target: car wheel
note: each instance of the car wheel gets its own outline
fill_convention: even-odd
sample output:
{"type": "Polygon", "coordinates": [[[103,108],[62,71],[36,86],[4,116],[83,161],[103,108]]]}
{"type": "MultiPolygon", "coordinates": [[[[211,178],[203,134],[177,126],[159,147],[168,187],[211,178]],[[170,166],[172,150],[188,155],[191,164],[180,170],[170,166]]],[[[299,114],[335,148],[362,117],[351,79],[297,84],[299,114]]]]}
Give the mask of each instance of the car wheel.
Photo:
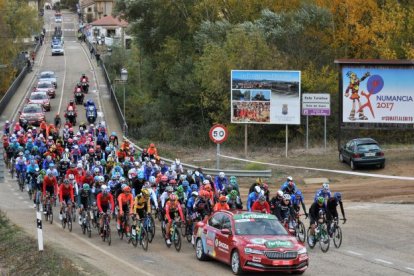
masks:
{"type": "Polygon", "coordinates": [[[382,163],[381,163],[379,167],[382,169],[386,168],[385,167],[385,162],[384,162],[382,163]]]}
{"type": "Polygon", "coordinates": [[[234,250],[231,256],[231,266],[233,274],[238,275],[240,275],[242,272],[240,258],[240,256],[237,250],[234,250]]]}
{"type": "Polygon", "coordinates": [[[350,166],[352,170],[355,170],[356,168],[356,166],[353,160],[350,160],[350,166]]]}
{"type": "Polygon", "coordinates": [[[339,161],[342,163],[344,163],[344,158],[341,152],[339,154],[339,161]]]}
{"type": "Polygon", "coordinates": [[[208,258],[204,251],[202,240],[201,238],[198,238],[196,242],[196,256],[198,260],[202,261],[206,261],[208,258]]]}

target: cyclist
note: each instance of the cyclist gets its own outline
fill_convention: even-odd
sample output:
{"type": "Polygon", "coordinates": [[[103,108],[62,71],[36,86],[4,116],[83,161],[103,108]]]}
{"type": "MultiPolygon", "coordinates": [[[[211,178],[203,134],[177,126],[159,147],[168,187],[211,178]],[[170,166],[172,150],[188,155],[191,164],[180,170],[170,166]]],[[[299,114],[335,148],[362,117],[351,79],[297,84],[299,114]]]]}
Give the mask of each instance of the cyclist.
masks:
{"type": "MultiPolygon", "coordinates": [[[[310,222],[310,229],[311,227],[310,234],[313,238],[315,234],[315,230],[321,212],[326,215],[325,198],[321,196],[317,198],[317,200],[311,206],[309,210],[310,222]]],[[[312,245],[314,241],[314,239],[312,238],[308,240],[311,245],[312,245]]]]}
{"type": "Polygon", "coordinates": [[[82,188],[79,190],[79,194],[77,198],[77,200],[79,208],[79,223],[81,226],[82,222],[82,218],[81,215],[83,210],[88,210],[91,205],[92,200],[91,197],[92,196],[89,184],[84,184],[82,188]]]}
{"type": "Polygon", "coordinates": [[[176,212],[178,211],[181,221],[184,222],[184,217],[182,209],[177,197],[175,194],[171,194],[168,201],[165,206],[165,215],[167,222],[168,220],[166,227],[166,242],[169,246],[171,244],[170,235],[170,231],[172,224],[172,219],[173,221],[176,217],[176,212]]]}
{"type": "MultiPolygon", "coordinates": [[[[97,206],[100,213],[100,234],[102,237],[103,231],[103,213],[105,213],[110,209],[111,214],[114,213],[114,199],[111,193],[109,192],[110,190],[106,185],[102,185],[101,188],[102,192],[97,195],[97,206]]],[[[110,219],[110,215],[109,213],[109,217],[110,219]]]]}
{"type": "Polygon", "coordinates": [[[229,206],[231,210],[239,209],[239,210],[243,209],[243,207],[241,199],[239,195],[238,194],[237,190],[232,190],[227,196],[227,203],[229,206]]]}
{"type": "Polygon", "coordinates": [[[331,238],[333,233],[330,232],[330,228],[332,221],[337,220],[338,220],[338,216],[337,207],[339,203],[343,219],[343,223],[347,223],[346,222],[345,214],[342,201],[342,194],[339,192],[335,192],[333,197],[329,198],[326,205],[327,205],[327,214],[326,212],[327,218],[328,232],[329,232],[331,236],[331,238]]]}
{"type": "Polygon", "coordinates": [[[215,177],[215,181],[214,182],[215,186],[215,190],[219,192],[223,190],[225,186],[229,185],[228,184],[228,180],[227,177],[226,177],[224,172],[220,172],[218,176],[215,177]]]}
{"type": "Polygon", "coordinates": [[[205,217],[210,215],[212,211],[212,206],[210,200],[210,195],[207,191],[203,191],[203,190],[199,192],[199,195],[194,204],[194,210],[198,212],[201,216],[201,219],[204,219],[205,217]]]}
{"type": "Polygon", "coordinates": [[[315,194],[314,202],[316,202],[319,196],[323,197],[325,200],[325,205],[327,200],[327,199],[331,197],[331,193],[329,187],[329,183],[323,183],[322,186],[322,188],[318,190],[315,194]]]}
{"type": "Polygon", "coordinates": [[[250,186],[249,190],[249,194],[253,193],[255,191],[255,187],[259,186],[257,187],[262,188],[262,184],[263,182],[261,178],[260,177],[256,179],[254,183],[250,186]]]}
{"type": "Polygon", "coordinates": [[[304,202],[304,198],[301,191],[300,190],[296,190],[296,193],[293,195],[291,195],[291,202],[294,209],[297,214],[299,214],[300,208],[300,203],[302,206],[302,208],[305,213],[306,218],[308,218],[308,214],[306,210],[307,210],[304,202]]]}
{"type": "Polygon", "coordinates": [[[214,212],[220,211],[223,210],[230,210],[230,208],[228,204],[227,203],[227,197],[223,195],[222,194],[219,198],[219,200],[214,206],[214,212]]]}
{"type": "Polygon", "coordinates": [[[259,197],[262,193],[262,191],[260,187],[259,186],[255,186],[254,189],[255,190],[248,195],[247,204],[247,209],[248,211],[252,211],[251,208],[254,202],[259,199],[259,197]]]}
{"type": "MultiPolygon", "coordinates": [[[[54,196],[57,194],[58,190],[58,186],[56,177],[55,177],[51,171],[50,171],[44,176],[43,181],[43,194],[44,198],[46,196],[46,192],[48,192],[50,196],[54,196]]],[[[46,214],[46,209],[44,206],[43,211],[44,209],[46,214]]]]}
{"type": "Polygon", "coordinates": [[[71,207],[72,209],[71,202],[74,202],[74,191],[73,187],[70,183],[68,179],[66,179],[63,181],[63,185],[60,185],[59,190],[59,198],[61,206],[60,213],[59,219],[62,220],[62,212],[64,205],[67,205],[69,209],[69,213],[71,213],[71,207]]]}
{"type": "Polygon", "coordinates": [[[184,190],[183,186],[178,186],[176,190],[176,194],[180,203],[181,204],[185,204],[187,200],[187,195],[184,191],[184,190]]]}
{"type": "Polygon", "coordinates": [[[281,185],[280,189],[284,194],[288,194],[292,195],[295,194],[296,190],[296,185],[293,181],[293,180],[292,176],[288,176],[286,181],[281,185]]]}
{"type": "Polygon", "coordinates": [[[165,209],[165,205],[168,200],[170,196],[173,192],[174,191],[172,186],[168,186],[164,189],[166,190],[161,194],[160,198],[161,204],[161,208],[165,209]]]}
{"type": "Polygon", "coordinates": [[[267,203],[266,198],[264,195],[260,195],[259,199],[253,203],[252,207],[252,211],[254,212],[265,213],[269,214],[270,212],[270,206],[268,202],[267,203]]]}
{"type": "MultiPolygon", "coordinates": [[[[117,223],[117,227],[118,231],[120,230],[121,222],[121,218],[123,217],[124,213],[128,214],[132,214],[133,213],[134,199],[131,193],[131,188],[127,185],[122,189],[122,193],[117,197],[119,211],[117,223]],[[129,204],[129,209],[128,207],[129,204]]],[[[124,230],[127,234],[128,237],[129,230],[128,228],[124,230]]]]}
{"type": "Polygon", "coordinates": [[[139,219],[143,219],[146,215],[150,215],[151,213],[150,193],[151,192],[147,189],[142,189],[140,194],[138,194],[135,198],[134,210],[134,214],[137,214],[138,218],[139,219]]]}
{"type": "Polygon", "coordinates": [[[280,222],[284,222],[288,221],[289,223],[289,228],[293,228],[292,222],[292,218],[294,218],[294,211],[292,206],[290,203],[291,196],[288,194],[284,194],[283,196],[283,200],[276,206],[275,213],[276,217],[278,218],[280,222]]]}

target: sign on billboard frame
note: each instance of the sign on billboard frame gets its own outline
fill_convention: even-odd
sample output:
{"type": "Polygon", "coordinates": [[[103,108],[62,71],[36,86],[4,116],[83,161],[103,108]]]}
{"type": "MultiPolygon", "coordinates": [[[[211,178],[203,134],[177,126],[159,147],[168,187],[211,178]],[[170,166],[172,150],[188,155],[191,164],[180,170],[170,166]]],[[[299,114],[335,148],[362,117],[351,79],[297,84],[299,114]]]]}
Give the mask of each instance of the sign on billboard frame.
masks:
{"type": "Polygon", "coordinates": [[[305,116],[330,116],[331,114],[331,108],[330,104],[331,102],[331,98],[329,93],[302,93],[302,115],[305,116]]]}
{"type": "Polygon", "coordinates": [[[230,84],[231,96],[230,100],[231,106],[231,123],[244,124],[268,124],[291,125],[300,125],[301,121],[301,71],[285,70],[231,70],[231,77],[230,84]]]}

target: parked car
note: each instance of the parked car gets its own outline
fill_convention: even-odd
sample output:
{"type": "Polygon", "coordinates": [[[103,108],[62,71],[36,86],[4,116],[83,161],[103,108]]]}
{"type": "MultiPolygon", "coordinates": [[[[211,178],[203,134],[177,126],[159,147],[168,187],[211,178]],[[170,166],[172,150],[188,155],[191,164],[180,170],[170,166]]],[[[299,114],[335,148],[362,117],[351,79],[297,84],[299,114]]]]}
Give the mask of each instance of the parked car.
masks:
{"type": "Polygon", "coordinates": [[[55,88],[57,88],[57,79],[55,73],[52,71],[44,71],[39,74],[38,82],[51,82],[53,83],[55,88]]]}
{"type": "Polygon", "coordinates": [[[64,50],[61,44],[55,44],[53,45],[52,46],[52,56],[57,55],[64,55],[64,50]]]}
{"type": "Polygon", "coordinates": [[[365,166],[377,166],[381,168],[385,168],[385,158],[384,153],[377,141],[371,138],[357,138],[349,141],[339,149],[339,160],[349,164],[352,170],[354,170],[358,167],[365,166]]]}
{"type": "Polygon", "coordinates": [[[45,109],[46,111],[50,111],[51,109],[50,99],[47,93],[48,92],[32,92],[29,97],[28,100],[29,103],[37,104],[41,104],[45,109]]]}
{"type": "Polygon", "coordinates": [[[50,98],[55,98],[56,96],[56,91],[55,87],[53,83],[49,81],[39,81],[36,86],[35,88],[34,86],[33,92],[42,92],[40,91],[47,92],[47,93],[50,98]]]}
{"type": "Polygon", "coordinates": [[[239,211],[220,211],[212,214],[211,216],[196,224],[193,236],[193,241],[195,241],[196,255],[197,259],[201,261],[211,258],[215,259],[230,265],[234,274],[239,274],[243,271],[253,271],[257,272],[261,271],[284,272],[298,274],[303,274],[309,265],[309,259],[306,247],[293,236],[289,234],[274,215],[239,211]]]}
{"type": "Polygon", "coordinates": [[[41,122],[45,120],[45,114],[43,106],[40,104],[29,103],[28,105],[27,103],[19,113],[19,121],[21,125],[25,125],[26,121],[28,125],[32,125],[39,126],[41,122]]]}

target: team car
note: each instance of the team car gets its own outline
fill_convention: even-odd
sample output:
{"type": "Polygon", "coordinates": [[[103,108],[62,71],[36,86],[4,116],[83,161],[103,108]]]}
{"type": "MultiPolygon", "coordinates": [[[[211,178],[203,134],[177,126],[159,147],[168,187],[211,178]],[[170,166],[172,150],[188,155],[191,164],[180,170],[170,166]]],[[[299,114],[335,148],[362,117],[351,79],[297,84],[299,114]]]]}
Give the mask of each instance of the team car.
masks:
{"type": "Polygon", "coordinates": [[[27,103],[19,113],[20,114],[19,119],[20,124],[23,125],[27,124],[30,125],[35,125],[39,126],[41,122],[45,120],[45,115],[43,106],[40,104],[32,104],[28,104],[27,103]]]}
{"type": "Polygon", "coordinates": [[[233,273],[237,275],[245,271],[261,271],[284,272],[296,274],[303,274],[309,265],[309,259],[306,248],[302,243],[298,242],[296,238],[289,234],[274,215],[241,211],[218,211],[196,224],[193,234],[193,241],[195,244],[197,259],[201,261],[211,258],[215,259],[230,265],[233,273]]]}
{"type": "Polygon", "coordinates": [[[51,98],[55,98],[56,96],[56,91],[55,87],[53,83],[49,81],[39,81],[36,86],[36,87],[33,88],[33,92],[47,92],[48,96],[51,98]]]}
{"type": "Polygon", "coordinates": [[[54,85],[56,89],[57,87],[57,79],[55,73],[52,71],[44,71],[39,74],[38,82],[52,82],[54,85]]]}
{"type": "Polygon", "coordinates": [[[51,109],[50,99],[46,92],[32,92],[29,97],[28,100],[29,103],[40,104],[44,107],[46,111],[50,111],[51,109]]]}
{"type": "Polygon", "coordinates": [[[52,56],[57,55],[64,55],[64,50],[62,46],[63,45],[55,44],[53,45],[52,46],[52,56]]]}
{"type": "Polygon", "coordinates": [[[357,138],[349,141],[339,149],[339,158],[340,162],[344,162],[348,163],[353,171],[358,167],[365,166],[377,166],[381,168],[385,168],[385,158],[384,153],[378,143],[378,142],[371,138],[357,138]]]}

